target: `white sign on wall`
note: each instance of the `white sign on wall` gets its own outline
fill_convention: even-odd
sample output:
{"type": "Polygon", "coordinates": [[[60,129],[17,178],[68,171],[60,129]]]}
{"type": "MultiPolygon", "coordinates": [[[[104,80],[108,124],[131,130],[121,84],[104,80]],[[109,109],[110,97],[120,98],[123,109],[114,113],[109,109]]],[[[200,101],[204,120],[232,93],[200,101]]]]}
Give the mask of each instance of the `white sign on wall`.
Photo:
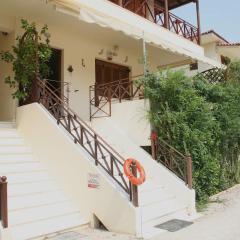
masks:
{"type": "Polygon", "coordinates": [[[99,174],[96,174],[88,173],[88,187],[90,188],[99,189],[100,187],[100,178],[99,174]]]}

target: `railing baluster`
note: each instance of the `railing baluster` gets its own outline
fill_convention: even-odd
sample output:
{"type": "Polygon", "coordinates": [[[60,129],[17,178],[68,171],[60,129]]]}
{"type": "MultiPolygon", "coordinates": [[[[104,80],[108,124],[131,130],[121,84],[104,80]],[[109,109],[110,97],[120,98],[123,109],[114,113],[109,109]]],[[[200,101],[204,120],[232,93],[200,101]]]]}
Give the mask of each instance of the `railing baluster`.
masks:
{"type": "Polygon", "coordinates": [[[119,89],[119,101],[121,104],[122,99],[121,92],[121,87],[120,80],[118,85],[119,89]]]}
{"type": "MultiPolygon", "coordinates": [[[[133,185],[133,183],[131,188],[132,190],[132,202],[135,207],[138,207],[139,206],[138,199],[138,189],[137,185],[133,185]]],[[[136,162],[133,162],[132,165],[132,172],[134,177],[137,177],[137,173],[136,162]]]]}
{"type": "Polygon", "coordinates": [[[83,147],[83,127],[84,126],[80,125],[80,143],[83,147]]]}
{"type": "Polygon", "coordinates": [[[110,163],[111,171],[111,175],[114,176],[114,164],[113,163],[114,159],[112,155],[110,157],[110,163]]]}
{"type": "Polygon", "coordinates": [[[192,177],[192,159],[190,155],[185,156],[163,140],[159,138],[157,138],[156,143],[156,152],[157,160],[159,161],[166,167],[173,172],[186,183],[191,190],[193,186],[192,177]]]}
{"type": "Polygon", "coordinates": [[[96,167],[98,164],[98,143],[97,140],[98,142],[97,136],[98,135],[94,134],[94,153],[95,163],[96,167]]]}
{"type": "Polygon", "coordinates": [[[71,116],[68,112],[67,117],[67,128],[70,133],[71,131],[71,123],[70,119],[71,121],[71,116]]]}
{"type": "Polygon", "coordinates": [[[111,109],[112,96],[111,93],[112,95],[111,90],[111,86],[108,86],[108,95],[109,109],[109,116],[111,116],[112,107],[111,109]]]}
{"type": "Polygon", "coordinates": [[[193,185],[192,178],[192,160],[191,155],[188,154],[186,157],[187,165],[187,183],[189,188],[192,189],[193,185]]]}

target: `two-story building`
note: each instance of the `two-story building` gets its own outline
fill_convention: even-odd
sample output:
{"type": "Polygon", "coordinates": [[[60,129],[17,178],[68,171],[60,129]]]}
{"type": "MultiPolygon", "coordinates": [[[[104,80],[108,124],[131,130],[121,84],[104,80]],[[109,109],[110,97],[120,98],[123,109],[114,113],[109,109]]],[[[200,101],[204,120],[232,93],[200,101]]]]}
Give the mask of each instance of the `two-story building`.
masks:
{"type": "Polygon", "coordinates": [[[35,103],[20,107],[16,101],[12,99],[11,90],[4,82],[4,77],[13,74],[12,67],[0,60],[0,121],[7,123],[0,125],[0,175],[6,175],[9,180],[8,232],[12,239],[29,239],[92,223],[101,222],[108,230],[133,234],[142,237],[152,236],[162,231],[155,227],[164,221],[175,218],[189,219],[195,212],[194,191],[168,169],[154,161],[149,154],[144,151],[140,146],[150,146],[150,125],[146,117],[147,102],[142,97],[142,91],[134,86],[133,81],[137,76],[145,74],[143,61],[146,55],[150,71],[173,66],[183,66],[196,61],[214,67],[221,67],[221,62],[205,55],[201,44],[200,17],[199,0],[50,0],[46,1],[40,0],[24,1],[10,0],[0,2],[0,51],[10,50],[17,36],[22,34],[20,20],[25,19],[40,26],[47,24],[51,35],[50,42],[53,52],[50,63],[51,75],[47,81],[59,89],[61,93],[58,97],[66,96],[67,104],[56,98],[49,92],[40,92],[40,104],[35,103]],[[146,172],[146,182],[138,188],[138,204],[132,204],[132,191],[122,170],[124,159],[134,157],[140,161],[146,172]],[[198,25],[194,26],[171,12],[187,4],[196,4],[196,17],[198,25]],[[75,145],[71,140],[71,136],[79,144],[75,145]],[[9,122],[17,123],[12,126],[9,122]]]}

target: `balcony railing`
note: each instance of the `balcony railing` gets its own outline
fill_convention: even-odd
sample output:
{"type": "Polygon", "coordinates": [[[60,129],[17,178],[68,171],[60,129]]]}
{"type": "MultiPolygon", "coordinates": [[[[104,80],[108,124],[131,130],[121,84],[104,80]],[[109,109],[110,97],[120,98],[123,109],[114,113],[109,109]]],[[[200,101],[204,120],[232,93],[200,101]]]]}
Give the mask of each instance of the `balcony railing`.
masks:
{"type": "Polygon", "coordinates": [[[117,102],[121,103],[123,101],[130,101],[136,99],[140,99],[144,98],[144,90],[142,85],[137,83],[137,80],[144,75],[135,76],[130,78],[125,79],[121,79],[113,82],[102,84],[93,85],[89,87],[90,110],[90,121],[94,118],[109,117],[111,116],[111,109],[112,103],[117,103],[117,102]]]}
{"type": "Polygon", "coordinates": [[[124,0],[120,1],[116,0],[108,0],[110,1],[121,6],[122,7],[139,15],[161,26],[166,28],[171,31],[187,39],[197,43],[199,44],[200,42],[200,33],[199,29],[186,21],[170,12],[168,12],[158,4],[153,4],[151,1],[147,0],[140,1],[138,0],[124,0]]]}

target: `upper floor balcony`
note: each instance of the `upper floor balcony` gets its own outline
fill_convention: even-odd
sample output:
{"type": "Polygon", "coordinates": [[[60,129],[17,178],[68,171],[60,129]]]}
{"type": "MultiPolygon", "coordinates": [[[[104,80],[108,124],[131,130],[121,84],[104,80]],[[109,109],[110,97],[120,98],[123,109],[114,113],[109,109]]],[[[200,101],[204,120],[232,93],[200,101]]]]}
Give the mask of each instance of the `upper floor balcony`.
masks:
{"type": "Polygon", "coordinates": [[[199,4],[198,0],[108,0],[147,19],[181,36],[198,44],[200,44],[200,23],[199,4]],[[172,13],[171,10],[187,4],[191,2],[196,3],[196,8],[197,26],[195,26],[172,13]]]}

